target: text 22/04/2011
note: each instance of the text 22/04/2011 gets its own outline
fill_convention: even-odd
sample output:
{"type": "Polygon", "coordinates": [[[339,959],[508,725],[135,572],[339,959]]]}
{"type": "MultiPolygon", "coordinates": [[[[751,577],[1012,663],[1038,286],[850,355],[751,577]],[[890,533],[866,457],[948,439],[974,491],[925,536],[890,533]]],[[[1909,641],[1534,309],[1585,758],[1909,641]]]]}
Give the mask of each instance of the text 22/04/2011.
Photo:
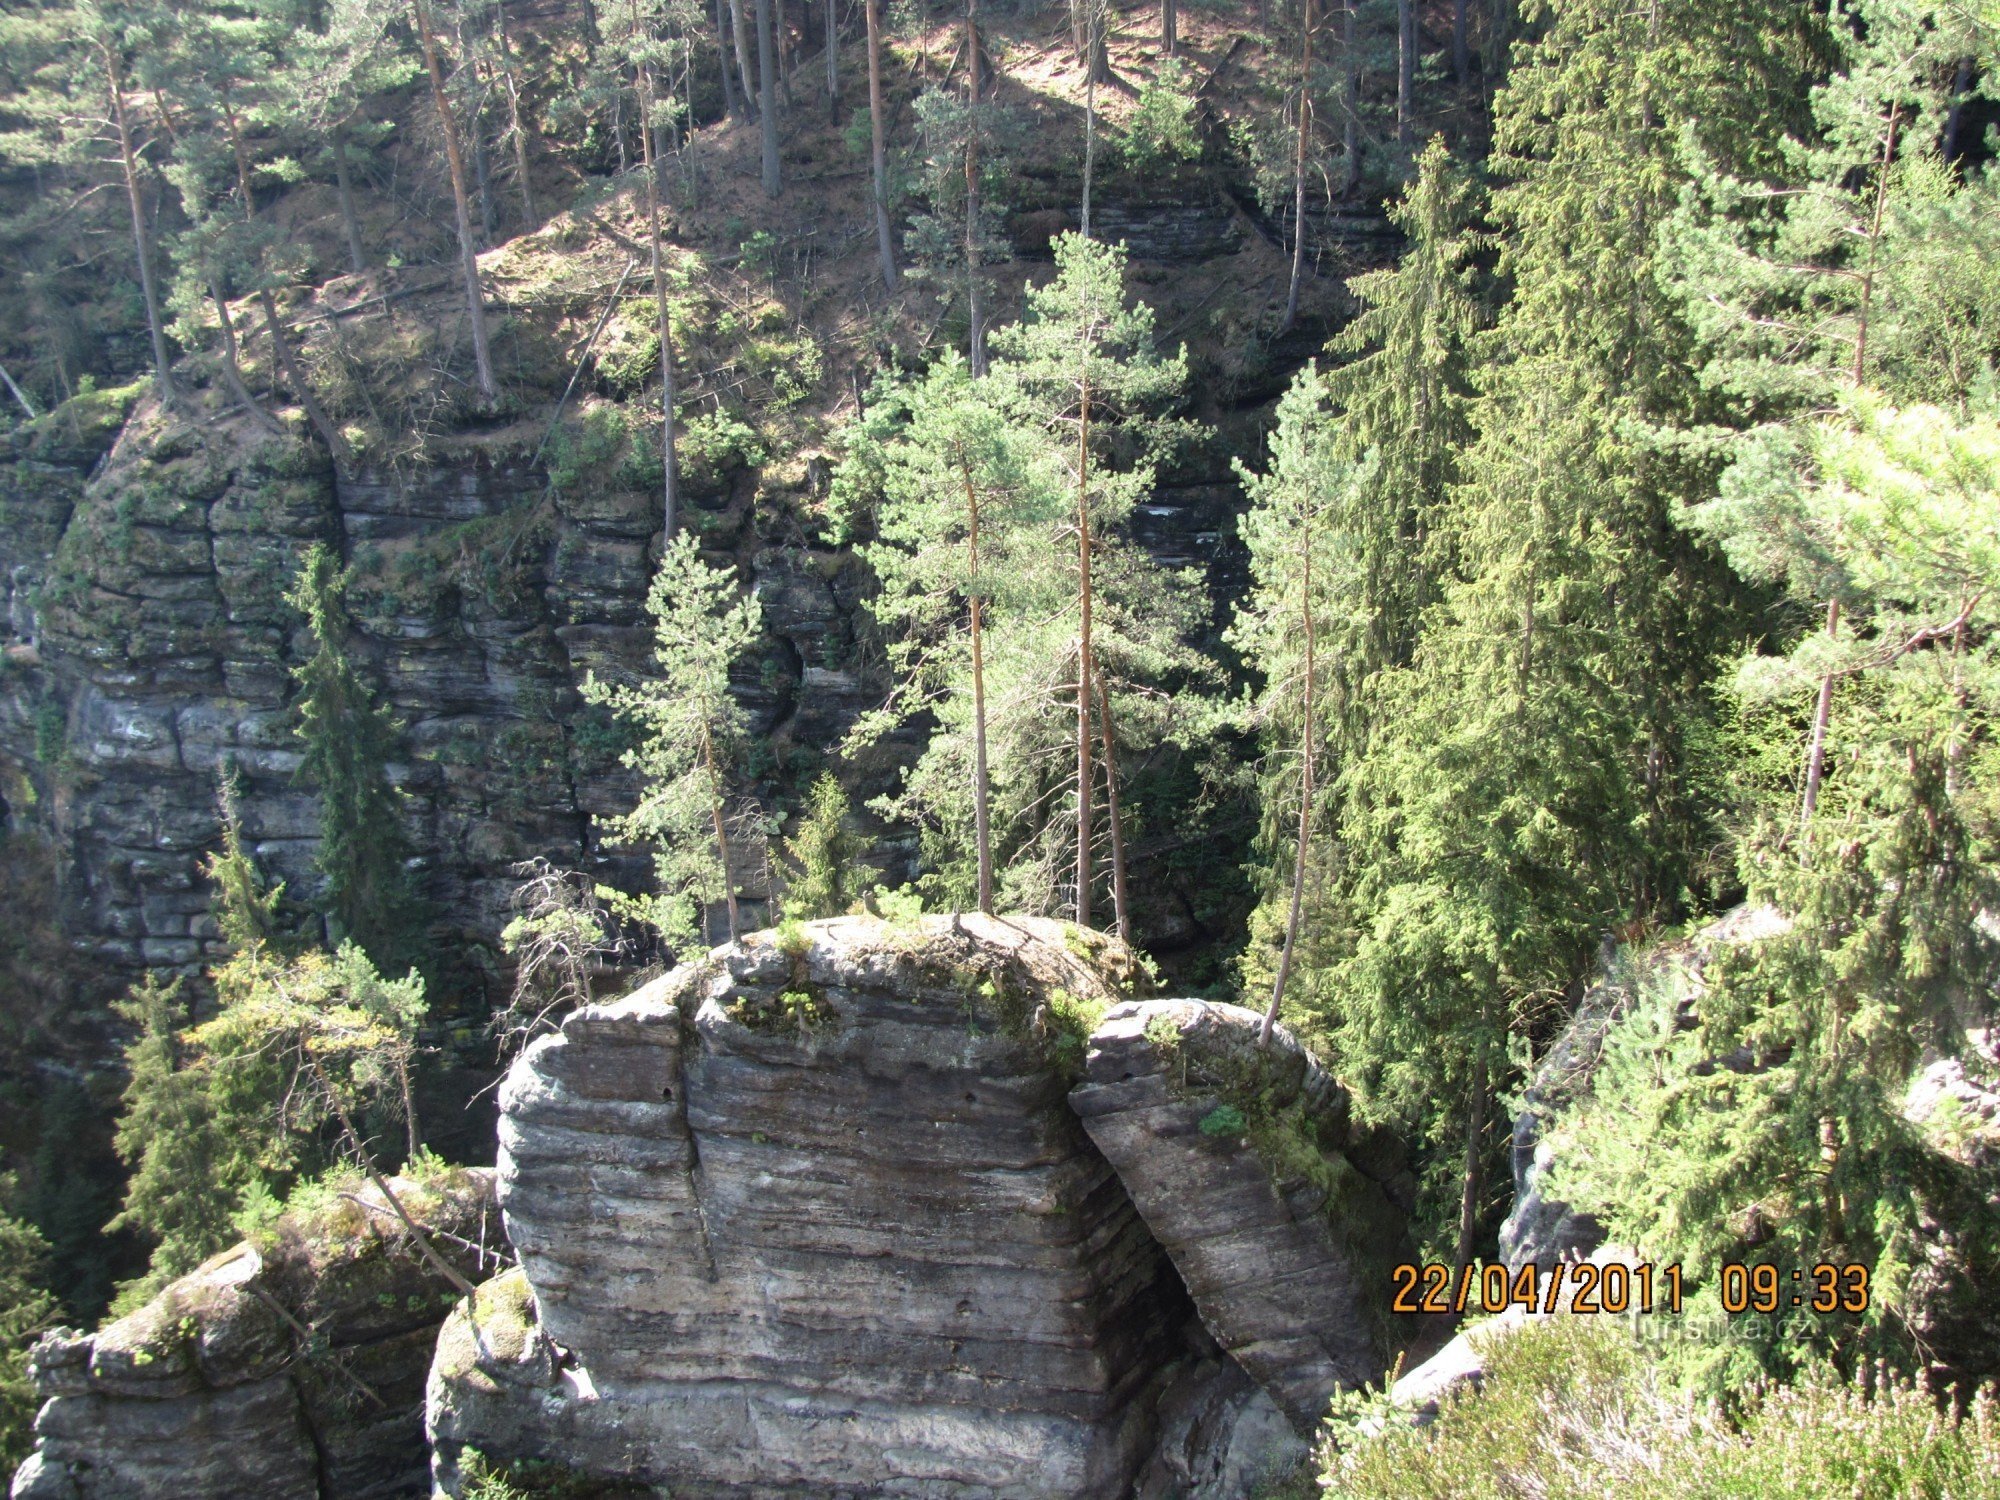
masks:
{"type": "MultiPolygon", "coordinates": [[[[1561,1263],[1545,1274],[1532,1264],[1512,1273],[1504,1265],[1467,1266],[1457,1271],[1440,1263],[1396,1265],[1391,1272],[1395,1290],[1393,1313],[1498,1313],[1516,1305],[1547,1314],[1562,1306],[1577,1314],[1680,1313],[1685,1292],[1682,1265],[1561,1263]]],[[[1806,1309],[1823,1314],[1865,1312],[1869,1304],[1869,1270],[1864,1264],[1819,1264],[1786,1272],[1777,1265],[1726,1263],[1719,1268],[1717,1285],[1724,1312],[1768,1314],[1788,1309],[1806,1309]]]]}

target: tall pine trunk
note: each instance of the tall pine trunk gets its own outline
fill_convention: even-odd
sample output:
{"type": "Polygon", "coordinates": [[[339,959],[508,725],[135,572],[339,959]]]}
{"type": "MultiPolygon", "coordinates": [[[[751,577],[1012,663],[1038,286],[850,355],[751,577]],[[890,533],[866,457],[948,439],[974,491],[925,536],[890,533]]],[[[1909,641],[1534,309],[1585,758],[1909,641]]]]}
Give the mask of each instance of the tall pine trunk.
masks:
{"type": "Polygon", "coordinates": [[[1095,153],[1095,116],[1094,99],[1096,83],[1096,72],[1094,68],[1086,73],[1085,104],[1085,146],[1080,217],[1080,230],[1085,239],[1092,239],[1092,199],[1095,153]]]}
{"type": "Polygon", "coordinates": [[[835,0],[824,0],[823,15],[824,41],[824,57],[829,124],[837,125],[839,120],[839,76],[838,25],[835,0]]]}
{"type": "Polygon", "coordinates": [[[1312,602],[1310,533],[1302,537],[1302,622],[1304,666],[1301,743],[1301,795],[1287,923],[1272,995],[1260,1027],[1260,1045],[1268,1044],[1279,1014],[1294,962],[1301,917],[1310,843],[1311,817],[1315,786],[1316,717],[1315,710],[1315,619],[1312,602]]]}
{"type": "Polygon", "coordinates": [[[286,436],[283,427],[257,402],[245,383],[241,371],[239,352],[232,316],[219,281],[211,279],[209,289],[212,302],[217,312],[224,350],[223,374],[226,383],[239,403],[262,430],[273,436],[286,436]]]}
{"type": "Polygon", "coordinates": [[[754,122],[758,117],[758,92],[750,59],[747,21],[743,0],[729,0],[733,44],[748,118],[754,122]]]}
{"type": "Polygon", "coordinates": [[[504,5],[496,6],[496,20],[502,58],[502,76],[507,96],[510,133],[513,145],[518,183],[523,201],[524,224],[532,230],[537,220],[530,176],[526,136],[520,109],[517,73],[504,5]]]}
{"type": "MultiPolygon", "coordinates": [[[[1810,738],[1804,782],[1800,823],[1802,853],[1823,780],[1826,742],[1829,728],[1832,697],[1835,685],[1835,674],[1830,670],[1823,678],[1819,687],[1810,738]]],[[[1836,599],[1828,603],[1824,632],[1830,641],[1837,636],[1840,616],[1840,602],[1836,599]]]]}
{"type": "Polygon", "coordinates": [[[899,277],[894,257],[887,199],[885,126],[881,78],[878,0],[865,0],[873,188],[873,207],[884,288],[893,290],[899,277]]]}
{"type": "Polygon", "coordinates": [[[978,910],[991,916],[994,910],[990,825],[988,752],[983,665],[983,599],[980,592],[980,506],[968,463],[960,452],[960,467],[966,494],[969,530],[968,548],[970,639],[973,697],[974,759],[974,804],[978,910]]]}
{"type": "Polygon", "coordinates": [[[1091,926],[1092,841],[1093,833],[1091,757],[1092,645],[1093,601],[1091,570],[1091,535],[1088,490],[1088,450],[1090,395],[1089,370],[1086,362],[1081,383],[1078,455],[1079,596],[1080,612],[1076,694],[1077,796],[1076,829],[1077,837],[1075,919],[1079,927],[1091,926]]]}
{"type": "Polygon", "coordinates": [[[1406,145],[1411,141],[1414,128],[1414,75],[1417,45],[1416,15],[1413,0],[1398,0],[1398,78],[1396,102],[1396,125],[1398,142],[1406,145]]]}
{"type": "Polygon", "coordinates": [[[335,172],[337,195],[351,271],[356,274],[364,273],[367,267],[361,240],[351,181],[350,168],[346,150],[346,131],[343,123],[332,131],[330,143],[335,172]]]}
{"type": "Polygon", "coordinates": [[[1470,75],[1470,58],[1468,32],[1468,18],[1469,0],[1454,0],[1452,43],[1454,71],[1457,82],[1462,91],[1468,84],[1470,75]]]}
{"type": "Polygon", "coordinates": [[[714,14],[725,109],[725,114],[732,118],[748,118],[737,91],[732,64],[732,49],[731,32],[726,20],[726,11],[722,0],[714,0],[714,14]]]}
{"type": "MultiPolygon", "coordinates": [[[[263,313],[275,361],[297,395],[311,423],[327,447],[337,467],[348,467],[352,455],[342,435],[318,402],[284,332],[272,291],[260,281],[256,294],[263,313]]],[[[223,116],[235,165],[245,224],[255,226],[256,214],[247,155],[238,120],[226,86],[221,92],[223,116]]],[[[227,339],[233,345],[233,329],[227,339]]]]}
{"type": "Polygon", "coordinates": [[[498,391],[490,354],[463,157],[457,124],[450,108],[426,0],[413,0],[421,47],[444,140],[453,195],[465,297],[473,344],[476,382],[482,398],[490,403],[498,399],[498,391]]]}
{"type": "Polygon", "coordinates": [[[1282,331],[1289,331],[1296,321],[1305,260],[1307,168],[1312,114],[1311,97],[1312,41],[1313,21],[1312,0],[1302,0],[1301,60],[1295,159],[1294,210],[1294,242],[1288,294],[1282,331]]]}
{"type": "Polygon", "coordinates": [[[1126,879],[1124,840],[1118,781],[1118,761],[1110,695],[1108,685],[1100,672],[1097,676],[1097,697],[1106,789],[1106,807],[1111,843],[1111,874],[1115,925],[1118,937],[1129,944],[1131,936],[1126,879]]]}
{"type": "Polygon", "coordinates": [[[1358,0],[1346,0],[1342,24],[1342,46],[1345,69],[1343,85],[1343,153],[1346,165],[1344,191],[1350,194],[1359,186],[1361,178],[1359,122],[1359,102],[1361,83],[1357,27],[1358,0]]]}
{"type": "Polygon", "coordinates": [[[965,43],[968,65],[965,171],[966,211],[964,237],[969,313],[969,366],[974,378],[984,376],[987,368],[979,226],[980,205],[978,164],[980,77],[980,45],[976,14],[977,0],[966,0],[965,43]]]}
{"type": "Polygon", "coordinates": [[[1162,0],[1161,12],[1162,18],[1162,50],[1165,56],[1172,57],[1177,56],[1178,40],[1177,13],[1177,0],[1162,0]]]}
{"type": "Polygon", "coordinates": [[[760,144],[761,176],[763,191],[767,197],[777,198],[781,190],[777,129],[778,123],[775,83],[774,45],[771,30],[771,0],[754,0],[759,77],[760,144]]]}
{"type": "Polygon", "coordinates": [[[1460,1217],[1454,1268],[1459,1275],[1472,1264],[1480,1209],[1484,1198],[1486,1155],[1484,1144],[1487,1121],[1493,1102],[1486,1041],[1482,1038],[1474,1065],[1474,1072],[1467,1096],[1460,1217]]]}
{"type": "Polygon", "coordinates": [[[122,168],[132,222],[135,249],[156,375],[162,399],[170,404],[178,399],[178,391],[173,381],[153,270],[150,244],[138,178],[137,158],[124,99],[123,81],[115,51],[108,43],[98,42],[98,50],[106,68],[107,85],[120,144],[122,168]]]}
{"type": "Polygon", "coordinates": [[[708,718],[703,716],[701,738],[702,757],[709,784],[710,811],[724,893],[730,940],[735,943],[740,937],[739,909],[732,876],[730,850],[723,810],[720,773],[716,763],[708,718]]]}
{"type": "Polygon", "coordinates": [[[663,529],[665,542],[671,542],[677,530],[677,453],[674,432],[675,410],[675,378],[668,292],[663,265],[660,217],[659,169],[652,126],[654,80],[650,67],[642,67],[638,84],[647,196],[651,266],[656,303],[662,389],[663,529]]]}

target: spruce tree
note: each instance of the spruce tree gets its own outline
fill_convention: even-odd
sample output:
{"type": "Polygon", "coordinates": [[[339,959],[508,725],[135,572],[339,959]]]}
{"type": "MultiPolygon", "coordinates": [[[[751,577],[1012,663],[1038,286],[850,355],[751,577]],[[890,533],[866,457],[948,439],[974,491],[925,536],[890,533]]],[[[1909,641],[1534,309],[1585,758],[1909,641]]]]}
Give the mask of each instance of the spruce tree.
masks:
{"type": "Polygon", "coordinates": [[[350,655],[351,627],[345,604],[346,578],[332,554],[318,543],[309,549],[286,599],[304,618],[314,654],[292,673],[299,689],[295,705],[303,756],[298,775],[316,790],[320,807],[320,848],[316,864],[326,881],[319,900],[332,944],[354,940],[387,969],[405,965],[419,958],[424,914],[407,868],[411,848],[401,818],[401,798],[387,777],[386,766],[396,746],[397,730],[389,709],[376,701],[350,655]]]}
{"type": "MultiPolygon", "coordinates": [[[[0,1471],[9,1472],[26,1458],[34,1445],[33,1422],[42,1400],[27,1373],[28,1353],[38,1336],[56,1323],[60,1308],[46,1286],[51,1248],[35,1228],[0,1208],[0,1471]]],[[[11,1176],[0,1176],[0,1206],[12,1201],[16,1185],[11,1176]]]]}
{"type": "Polygon", "coordinates": [[[785,919],[809,920],[844,915],[860,893],[858,862],[864,842],[847,828],[850,809],[848,795],[832,772],[824,772],[814,781],[799,829],[788,842],[785,850],[791,867],[782,901],[785,919]]]}
{"type": "Polygon", "coordinates": [[[1672,915],[1686,900],[1696,854],[1715,838],[1687,748],[1711,716],[1711,661],[1747,628],[1743,591],[1716,556],[1672,527],[1672,504],[1714,471],[1695,457],[1633,440],[1642,423],[1685,420],[1713,401],[1690,374],[1691,333],[1656,274],[1658,233],[1687,180],[1678,145],[1687,129],[1746,165],[1767,152],[1772,124],[1790,118],[1815,55],[1813,18],[1785,4],[1634,12],[1594,0],[1558,7],[1542,37],[1520,50],[1497,108],[1494,217],[1512,296],[1485,340],[1459,481],[1438,524],[1455,567],[1409,666],[1380,675],[1369,696],[1378,730],[1344,777],[1343,929],[1352,943],[1329,977],[1338,1051],[1368,1110],[1400,1117],[1429,1147],[1427,1231],[1460,1262],[1475,1254],[1488,1222],[1501,1090],[1526,1038],[1548,1035],[1608,925],[1636,914],[1672,915]]]}

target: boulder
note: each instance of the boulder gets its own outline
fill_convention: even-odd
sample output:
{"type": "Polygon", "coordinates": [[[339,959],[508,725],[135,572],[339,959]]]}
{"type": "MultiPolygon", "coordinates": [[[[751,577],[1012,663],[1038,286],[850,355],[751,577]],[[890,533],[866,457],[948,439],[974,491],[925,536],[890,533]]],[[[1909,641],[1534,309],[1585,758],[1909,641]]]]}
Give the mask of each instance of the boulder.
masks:
{"type": "MultiPolygon", "coordinates": [[[[385,1200],[369,1187],[310,1216],[289,1215],[257,1243],[242,1243],[172,1283],[143,1307],[88,1336],[62,1331],[43,1337],[32,1354],[29,1372],[44,1402],[35,1424],[37,1449],[13,1479],[13,1500],[375,1500],[421,1492],[427,1468],[420,1401],[437,1329],[457,1295],[410,1247],[385,1200]]],[[[456,1171],[428,1185],[393,1179],[399,1199],[438,1236],[438,1245],[469,1277],[493,1270],[501,1250],[491,1171],[456,1171]]]]}
{"type": "Polygon", "coordinates": [[[1414,1318],[1393,1322],[1387,1309],[1393,1264],[1410,1258],[1403,1232],[1406,1212],[1395,1200],[1409,1189],[1396,1154],[1352,1126],[1347,1096],[1282,1027],[1260,1046],[1261,1016],[1243,1007],[1198,1000],[1160,1000],[1115,1006],[1092,1036],[1084,1081],[1070,1101],[1181,1275],[1211,1336],[1282,1409],[1301,1438],[1314,1435],[1335,1389],[1377,1381],[1418,1326],[1414,1318]]]}
{"type": "Polygon", "coordinates": [[[895,921],[848,917],[749,936],[610,1004],[583,1008],[522,1055],[502,1088],[500,1196],[526,1281],[489,1330],[476,1307],[442,1339],[428,1399],[439,1490],[458,1493],[468,1446],[490,1459],[556,1461],[596,1482],[668,1487],[677,1496],[1123,1497],[1147,1453],[1157,1383],[1177,1356],[1188,1304],[1171,1267],[1065,1101],[1093,1018],[1118,997],[1134,966],[1120,944],[1048,921],[969,916],[895,921]]]}

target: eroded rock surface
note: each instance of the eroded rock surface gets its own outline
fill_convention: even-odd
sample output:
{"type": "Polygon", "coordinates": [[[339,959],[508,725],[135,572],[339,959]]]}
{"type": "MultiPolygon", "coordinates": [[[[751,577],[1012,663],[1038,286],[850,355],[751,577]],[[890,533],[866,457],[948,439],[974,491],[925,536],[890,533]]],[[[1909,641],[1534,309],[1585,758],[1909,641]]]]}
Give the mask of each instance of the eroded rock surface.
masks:
{"type": "Polygon", "coordinates": [[[1282,1027],[1260,1048],[1260,1016],[1242,1007],[1196,999],[1124,1003],[1109,1012],[1091,1039],[1086,1078],[1071,1102],[1179,1271],[1210,1334],[1279,1405],[1301,1436],[1315,1432],[1334,1389],[1380,1379],[1399,1341],[1415,1331],[1394,1326],[1386,1311],[1393,1263],[1406,1257],[1403,1237],[1408,1185],[1398,1154],[1352,1128],[1346,1095],[1282,1027]]]}
{"type": "Polygon", "coordinates": [[[496,1307],[491,1335],[466,1320],[442,1339],[429,1402],[441,1489],[457,1493],[461,1452],[555,1460],[599,1480],[666,1486],[677,1496],[1122,1497],[1147,1454],[1157,1384],[1174,1360],[1189,1309],[1171,1267],[1065,1101],[1093,1011],[1116,999],[1124,949],[1052,922],[963,917],[892,923],[852,917],[755,937],[682,968],[616,1004],[582,1009],[518,1061],[502,1091],[501,1199],[533,1300],[511,1321],[496,1307]]]}
{"type": "MultiPolygon", "coordinates": [[[[309,1225],[288,1218],[262,1249],[243,1243],[172,1284],[146,1306],[89,1336],[58,1331],[36,1345],[30,1371],[45,1402],[36,1422],[37,1450],[14,1479],[13,1500],[379,1500],[424,1493],[427,1466],[420,1402],[437,1330],[457,1294],[418,1258],[373,1188],[309,1225]]],[[[498,1260],[468,1247],[502,1245],[490,1171],[456,1173],[432,1190],[398,1180],[393,1186],[419,1221],[456,1238],[435,1241],[468,1277],[491,1272],[498,1260]]]]}

